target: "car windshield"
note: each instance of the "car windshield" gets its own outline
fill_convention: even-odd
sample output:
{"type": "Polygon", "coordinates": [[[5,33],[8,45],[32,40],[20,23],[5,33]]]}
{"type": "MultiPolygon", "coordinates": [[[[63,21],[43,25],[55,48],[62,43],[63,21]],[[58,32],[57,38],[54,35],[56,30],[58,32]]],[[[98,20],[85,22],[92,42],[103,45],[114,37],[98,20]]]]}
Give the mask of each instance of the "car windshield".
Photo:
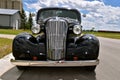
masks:
{"type": "Polygon", "coordinates": [[[51,17],[61,17],[75,19],[79,19],[77,17],[77,13],[73,11],[67,10],[63,10],[59,9],[61,10],[57,9],[59,10],[43,10],[40,14],[40,15],[39,19],[43,19],[51,17]]]}

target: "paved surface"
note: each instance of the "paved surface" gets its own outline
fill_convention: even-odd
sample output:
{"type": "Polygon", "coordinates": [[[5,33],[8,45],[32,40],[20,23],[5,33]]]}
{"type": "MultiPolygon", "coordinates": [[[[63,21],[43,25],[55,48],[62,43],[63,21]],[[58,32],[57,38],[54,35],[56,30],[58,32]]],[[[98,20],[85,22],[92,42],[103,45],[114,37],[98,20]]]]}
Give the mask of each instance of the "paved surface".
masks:
{"type": "Polygon", "coordinates": [[[10,54],[1,59],[0,60],[0,76],[7,71],[13,67],[15,66],[10,63],[10,58],[14,58],[13,57],[11,53],[10,54]]]}
{"type": "Polygon", "coordinates": [[[120,78],[120,40],[111,39],[105,38],[99,38],[101,43],[100,56],[99,55],[100,63],[97,67],[95,72],[92,72],[92,73],[79,68],[29,68],[24,71],[23,72],[16,69],[16,67],[14,67],[5,73],[1,76],[1,79],[6,80],[119,80],[120,78]]]}
{"type": "Polygon", "coordinates": [[[12,39],[17,35],[10,35],[4,34],[0,34],[0,38],[5,38],[12,39]]]}

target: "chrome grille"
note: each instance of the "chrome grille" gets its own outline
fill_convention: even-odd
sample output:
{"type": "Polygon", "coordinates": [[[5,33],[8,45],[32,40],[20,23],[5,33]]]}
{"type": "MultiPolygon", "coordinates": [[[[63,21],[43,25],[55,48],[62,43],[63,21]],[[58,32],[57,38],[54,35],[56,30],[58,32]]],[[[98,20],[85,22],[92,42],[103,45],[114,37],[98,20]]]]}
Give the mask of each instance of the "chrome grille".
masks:
{"type": "Polygon", "coordinates": [[[64,58],[65,57],[66,47],[66,39],[68,26],[66,21],[61,19],[53,18],[55,19],[51,19],[47,22],[46,27],[46,34],[47,38],[46,36],[47,42],[47,58],[53,60],[59,60],[64,58]]]}

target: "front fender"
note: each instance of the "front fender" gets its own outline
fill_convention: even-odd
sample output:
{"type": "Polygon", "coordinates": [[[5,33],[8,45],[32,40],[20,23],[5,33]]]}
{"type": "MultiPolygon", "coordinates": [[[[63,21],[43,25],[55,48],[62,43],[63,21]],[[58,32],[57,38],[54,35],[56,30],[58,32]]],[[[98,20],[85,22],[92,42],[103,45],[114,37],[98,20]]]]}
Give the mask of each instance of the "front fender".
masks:
{"type": "Polygon", "coordinates": [[[37,41],[37,39],[30,34],[26,33],[22,33],[18,35],[14,38],[13,43],[12,49],[13,55],[15,58],[15,59],[24,60],[30,60],[35,56],[36,56],[41,59],[45,59],[46,55],[45,54],[45,44],[43,43],[39,43],[41,42],[37,41]]]}
{"type": "Polygon", "coordinates": [[[68,44],[67,51],[67,55],[66,53],[67,56],[67,60],[69,55],[69,57],[72,57],[77,56],[79,60],[94,60],[98,58],[99,52],[99,46],[100,46],[98,38],[93,35],[89,34],[86,34],[80,37],[78,37],[74,39],[74,44],[73,42],[74,46],[75,47],[69,47],[69,46],[68,44]]]}

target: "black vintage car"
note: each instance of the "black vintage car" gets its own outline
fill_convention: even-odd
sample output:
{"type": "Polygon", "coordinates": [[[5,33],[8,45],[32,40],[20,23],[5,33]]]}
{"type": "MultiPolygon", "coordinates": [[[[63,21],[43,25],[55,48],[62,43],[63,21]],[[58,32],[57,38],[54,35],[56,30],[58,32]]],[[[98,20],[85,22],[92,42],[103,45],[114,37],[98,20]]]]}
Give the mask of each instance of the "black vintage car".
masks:
{"type": "Polygon", "coordinates": [[[96,66],[99,62],[98,58],[99,52],[99,41],[94,35],[88,34],[82,34],[81,18],[81,14],[76,9],[56,8],[42,8],[37,12],[36,23],[37,23],[35,27],[34,25],[31,30],[34,34],[38,34],[39,35],[35,37],[30,34],[26,33],[22,33],[16,36],[13,42],[13,55],[15,58],[16,59],[11,59],[11,62],[17,66],[17,68],[21,70],[22,69],[28,66],[32,66],[49,67],[77,67],[84,66],[87,70],[94,71],[96,67],[96,66]]]}

